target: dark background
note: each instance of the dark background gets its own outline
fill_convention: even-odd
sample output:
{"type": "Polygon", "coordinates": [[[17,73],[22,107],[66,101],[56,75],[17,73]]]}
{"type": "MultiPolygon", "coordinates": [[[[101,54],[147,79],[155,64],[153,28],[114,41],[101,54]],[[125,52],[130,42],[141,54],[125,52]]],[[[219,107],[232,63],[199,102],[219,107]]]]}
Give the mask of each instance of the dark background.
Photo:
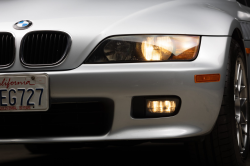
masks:
{"type": "Polygon", "coordinates": [[[237,0],[238,2],[246,6],[249,6],[250,8],[250,0],[237,0]]]}
{"type": "MultiPolygon", "coordinates": [[[[23,145],[0,145],[0,166],[20,165],[24,165],[25,166],[30,165],[34,166],[57,165],[96,165],[100,166],[105,165],[125,166],[144,165],[154,165],[185,166],[191,166],[192,164],[188,156],[188,153],[182,144],[173,144],[146,143],[131,147],[121,147],[109,146],[105,148],[83,148],[73,149],[66,153],[59,154],[55,155],[37,155],[31,154],[25,149],[23,145]]],[[[250,154],[247,160],[247,165],[250,166],[250,154]]]]}

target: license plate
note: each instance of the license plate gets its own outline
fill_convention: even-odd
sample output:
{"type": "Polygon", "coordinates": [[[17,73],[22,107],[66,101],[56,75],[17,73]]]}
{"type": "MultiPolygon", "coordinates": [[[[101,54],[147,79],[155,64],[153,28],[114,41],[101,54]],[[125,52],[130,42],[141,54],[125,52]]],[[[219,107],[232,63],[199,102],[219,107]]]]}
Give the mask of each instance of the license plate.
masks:
{"type": "Polygon", "coordinates": [[[36,74],[32,75],[4,75],[0,76],[0,112],[6,112],[27,111],[47,111],[49,108],[49,86],[48,81],[49,79],[47,74],[36,74]]]}

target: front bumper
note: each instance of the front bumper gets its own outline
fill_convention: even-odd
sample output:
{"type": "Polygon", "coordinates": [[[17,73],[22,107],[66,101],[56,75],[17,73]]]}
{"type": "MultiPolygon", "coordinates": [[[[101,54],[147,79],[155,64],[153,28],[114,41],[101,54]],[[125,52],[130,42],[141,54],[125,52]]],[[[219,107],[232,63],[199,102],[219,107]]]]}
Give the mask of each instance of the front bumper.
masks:
{"type": "MultiPolygon", "coordinates": [[[[111,129],[106,135],[100,136],[64,137],[42,138],[26,138],[0,139],[0,143],[25,143],[66,142],[99,141],[118,140],[132,140],[165,139],[182,138],[199,136],[209,133],[212,129],[218,116],[223,96],[227,60],[231,37],[202,37],[200,50],[197,59],[191,62],[163,62],[141,63],[103,64],[84,64],[73,70],[68,71],[46,72],[50,78],[50,91],[51,103],[79,101],[91,98],[107,98],[113,100],[114,104],[114,114],[113,123],[111,129]],[[133,119],[131,116],[131,100],[133,96],[149,96],[152,95],[175,95],[181,97],[182,103],[179,113],[176,116],[160,118],[140,119],[133,119]],[[213,74],[216,73],[221,74],[221,81],[209,83],[194,83],[194,75],[201,74],[213,74]]],[[[22,74],[20,73],[10,73],[13,74],[22,74]]]]}

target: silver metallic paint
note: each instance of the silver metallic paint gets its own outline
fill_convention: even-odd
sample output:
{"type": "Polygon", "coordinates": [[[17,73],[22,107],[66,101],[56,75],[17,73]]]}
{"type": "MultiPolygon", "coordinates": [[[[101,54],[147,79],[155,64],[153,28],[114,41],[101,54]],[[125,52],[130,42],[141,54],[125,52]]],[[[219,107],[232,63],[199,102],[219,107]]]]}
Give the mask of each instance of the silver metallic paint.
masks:
{"type": "Polygon", "coordinates": [[[229,46],[231,39],[230,37],[202,37],[202,42],[198,57],[195,61],[191,62],[136,63],[116,64],[85,64],[73,70],[67,71],[63,71],[47,72],[50,78],[51,100],[53,104],[62,101],[68,101],[68,102],[84,100],[84,98],[108,98],[113,100],[115,104],[114,119],[111,131],[106,136],[88,137],[78,137],[26,139],[1,139],[0,143],[48,142],[67,141],[86,141],[132,139],[157,139],[180,138],[196,136],[208,133],[212,128],[217,118],[219,112],[223,94],[227,59],[229,46]],[[182,105],[179,114],[173,117],[146,119],[134,119],[130,116],[131,106],[131,100],[133,96],[139,96],[142,95],[176,95],[182,98],[182,105]],[[210,73],[220,73],[222,77],[220,82],[194,84],[194,74],[208,74],[210,73]]]}
{"type": "MultiPolygon", "coordinates": [[[[66,32],[72,37],[72,45],[67,60],[60,65],[53,68],[46,69],[46,71],[53,70],[68,70],[73,69],[79,66],[100,41],[110,36],[117,35],[140,34],[182,34],[230,36],[235,28],[242,30],[238,20],[237,11],[245,12],[245,9],[239,6],[237,2],[221,0],[179,0],[175,1],[167,0],[139,0],[135,1],[127,0],[121,0],[117,1],[111,0],[94,0],[90,1],[82,0],[47,1],[14,0],[12,1],[1,1],[0,9],[1,13],[8,13],[8,17],[0,17],[0,26],[2,31],[10,31],[16,35],[16,45],[18,46],[16,52],[16,57],[19,57],[19,48],[21,40],[26,33],[37,30],[58,30],[66,32]],[[33,21],[33,26],[26,30],[16,30],[12,28],[13,23],[24,18],[28,18],[33,21]],[[21,8],[29,8],[29,10],[24,10],[17,15],[16,12],[21,8]]],[[[26,68],[17,60],[14,65],[4,72],[13,72],[17,71],[28,72],[31,70],[26,68]]],[[[42,69],[32,69],[36,72],[42,69]]]]}
{"type": "MultiPolygon", "coordinates": [[[[168,0],[128,0],[114,1],[110,0],[74,1],[65,0],[55,1],[27,1],[14,0],[10,1],[1,1],[0,12],[9,16],[0,18],[0,31],[11,31],[16,36],[16,57],[18,57],[20,42],[23,36],[30,31],[39,30],[58,30],[67,32],[72,38],[72,47],[66,60],[60,65],[53,68],[30,69],[23,67],[17,59],[11,68],[0,70],[2,74],[38,73],[46,71],[50,78],[51,99],[52,103],[67,101],[72,101],[96,97],[112,99],[115,103],[114,118],[112,129],[107,135],[92,137],[73,137],[53,138],[1,139],[0,143],[60,142],[85,141],[98,141],[132,139],[157,139],[180,138],[198,136],[210,132],[218,116],[223,94],[227,59],[233,31],[237,28],[242,32],[240,21],[250,21],[249,9],[239,4],[234,0],[230,1],[222,0],[178,0],[174,1],[168,0]],[[115,35],[128,35],[132,34],[178,34],[201,35],[202,39],[199,54],[196,60],[191,62],[164,62],[109,64],[81,64],[84,60],[97,45],[107,37],[115,35]],[[176,95],[182,98],[182,104],[179,114],[173,117],[146,119],[134,119],[130,117],[131,103],[131,97],[141,95],[176,95]],[[221,74],[221,82],[194,84],[194,74],[210,74],[217,73],[221,74]],[[19,31],[12,28],[13,23],[19,20],[29,18],[35,24],[27,30],[19,31]],[[15,14],[18,9],[28,5],[30,10],[25,10],[17,15],[15,14]]],[[[246,40],[244,44],[250,44],[246,40]]]]}

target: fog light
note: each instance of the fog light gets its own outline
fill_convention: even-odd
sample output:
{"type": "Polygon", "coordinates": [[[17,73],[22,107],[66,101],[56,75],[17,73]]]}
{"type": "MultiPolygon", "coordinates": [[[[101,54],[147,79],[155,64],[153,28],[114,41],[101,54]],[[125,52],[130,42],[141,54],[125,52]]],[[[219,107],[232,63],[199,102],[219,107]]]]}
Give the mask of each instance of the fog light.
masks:
{"type": "Polygon", "coordinates": [[[175,101],[167,100],[147,100],[147,110],[151,113],[171,113],[175,112],[176,108],[176,103],[175,101]]]}
{"type": "Polygon", "coordinates": [[[180,110],[181,104],[181,98],[177,96],[134,96],[132,99],[132,103],[131,116],[134,118],[150,118],[165,117],[169,117],[177,115],[180,110]]]}

